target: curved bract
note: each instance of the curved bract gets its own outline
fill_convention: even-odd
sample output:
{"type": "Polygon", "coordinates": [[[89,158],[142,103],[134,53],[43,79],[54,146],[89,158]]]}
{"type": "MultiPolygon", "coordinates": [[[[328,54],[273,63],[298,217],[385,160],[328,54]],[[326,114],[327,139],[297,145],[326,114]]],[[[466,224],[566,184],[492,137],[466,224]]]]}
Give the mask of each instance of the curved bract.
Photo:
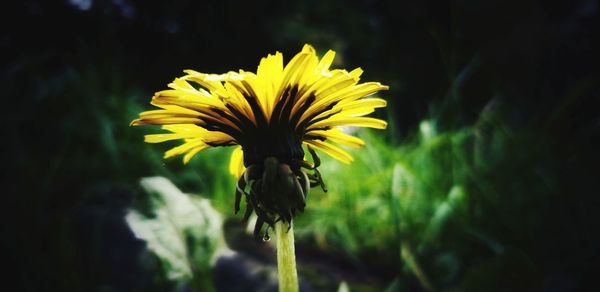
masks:
{"type": "MultiPolygon", "coordinates": [[[[361,139],[344,133],[339,126],[369,127],[383,130],[387,125],[385,121],[365,116],[386,105],[386,100],[367,96],[389,88],[377,82],[358,83],[363,71],[359,67],[349,72],[342,69],[330,69],[336,53],[330,50],[320,60],[312,46],[306,44],[301,52],[297,54],[284,66],[282,53],[278,53],[262,58],[256,72],[239,71],[222,74],[207,74],[185,69],[186,75],[178,78],[168,85],[169,89],[157,92],[150,103],[160,109],[143,112],[131,125],[161,125],[167,133],[146,135],[145,142],[154,143],[183,139],[184,143],[165,152],[164,158],[183,155],[184,164],[201,151],[210,147],[238,145],[232,154],[230,172],[244,182],[252,184],[249,191],[238,187],[239,193],[246,194],[248,200],[261,220],[268,223],[278,220],[290,221],[296,210],[302,210],[305,198],[309,187],[318,184],[324,186],[315,165],[304,160],[303,145],[319,150],[344,163],[352,163],[352,156],[338,145],[357,147],[365,145],[361,139]],[[281,184],[272,186],[263,179],[269,167],[278,173],[269,174],[270,179],[281,184]],[[245,168],[254,168],[250,176],[245,168]],[[291,199],[274,197],[290,195],[291,199]],[[274,192],[274,188],[290,190],[274,192]],[[308,174],[302,168],[313,172],[308,174]]],[[[314,162],[319,157],[311,150],[314,162]]]]}

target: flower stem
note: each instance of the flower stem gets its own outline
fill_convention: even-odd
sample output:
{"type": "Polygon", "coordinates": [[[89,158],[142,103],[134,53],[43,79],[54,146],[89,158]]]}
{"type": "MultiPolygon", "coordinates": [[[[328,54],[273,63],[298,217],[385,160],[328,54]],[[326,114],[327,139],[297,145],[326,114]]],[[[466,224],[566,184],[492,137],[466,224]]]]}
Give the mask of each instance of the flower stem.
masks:
{"type": "Polygon", "coordinates": [[[292,292],[298,292],[298,282],[296,266],[294,241],[293,226],[291,222],[289,226],[282,221],[275,222],[275,231],[277,239],[276,243],[277,247],[278,276],[279,282],[279,291],[292,292]]]}

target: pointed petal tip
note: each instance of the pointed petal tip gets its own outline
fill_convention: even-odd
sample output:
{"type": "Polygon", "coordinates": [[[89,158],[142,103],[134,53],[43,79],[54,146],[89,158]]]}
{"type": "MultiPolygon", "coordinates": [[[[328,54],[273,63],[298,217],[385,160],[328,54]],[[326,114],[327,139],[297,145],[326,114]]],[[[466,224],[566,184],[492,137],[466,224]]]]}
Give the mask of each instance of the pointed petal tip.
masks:
{"type": "Polygon", "coordinates": [[[140,119],[136,119],[132,121],[131,121],[129,125],[130,126],[135,126],[144,125],[144,124],[140,119]]]}
{"type": "Polygon", "coordinates": [[[185,69],[182,71],[188,75],[185,76],[181,78],[185,78],[192,75],[197,75],[202,73],[196,71],[192,69],[185,69]]]}
{"type": "Polygon", "coordinates": [[[343,159],[335,159],[347,165],[350,165],[353,161],[354,163],[354,158],[352,156],[348,156],[343,159]]]}
{"type": "Polygon", "coordinates": [[[176,138],[170,138],[169,135],[174,135],[172,134],[149,134],[144,136],[144,142],[147,143],[159,143],[164,142],[169,140],[173,140],[176,138]]]}
{"type": "Polygon", "coordinates": [[[165,160],[167,160],[179,155],[182,154],[180,151],[171,151],[174,149],[169,149],[171,150],[168,150],[164,153],[163,158],[165,160]]]}
{"type": "Polygon", "coordinates": [[[316,56],[316,52],[315,48],[311,45],[307,44],[305,44],[302,49],[303,50],[295,55],[297,56],[302,55],[310,57],[311,56],[317,57],[316,56]]]}
{"type": "Polygon", "coordinates": [[[376,125],[372,126],[372,128],[376,129],[380,129],[382,130],[387,128],[388,123],[386,121],[380,120],[379,119],[379,123],[376,125]]]}
{"type": "Polygon", "coordinates": [[[309,44],[304,44],[303,48],[302,49],[302,53],[310,53],[314,54],[315,52],[315,50],[313,46],[309,44]]]}

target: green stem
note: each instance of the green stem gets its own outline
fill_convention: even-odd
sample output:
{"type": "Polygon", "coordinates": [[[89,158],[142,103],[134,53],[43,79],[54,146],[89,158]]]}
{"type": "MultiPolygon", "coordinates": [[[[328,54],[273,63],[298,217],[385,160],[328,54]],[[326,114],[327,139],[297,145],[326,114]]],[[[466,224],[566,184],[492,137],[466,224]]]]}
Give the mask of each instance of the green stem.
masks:
{"type": "Polygon", "coordinates": [[[278,274],[279,284],[279,291],[284,292],[298,292],[298,282],[296,266],[294,241],[293,226],[291,222],[289,226],[282,221],[275,222],[275,231],[277,239],[276,241],[277,249],[278,274]]]}

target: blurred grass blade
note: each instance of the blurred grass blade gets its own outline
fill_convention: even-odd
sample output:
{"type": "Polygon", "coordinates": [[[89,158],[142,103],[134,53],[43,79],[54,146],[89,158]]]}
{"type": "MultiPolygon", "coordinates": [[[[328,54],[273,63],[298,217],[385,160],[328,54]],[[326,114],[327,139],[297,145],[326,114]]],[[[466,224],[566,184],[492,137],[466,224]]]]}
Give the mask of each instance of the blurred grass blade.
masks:
{"type": "Polygon", "coordinates": [[[445,224],[448,220],[463,203],[465,196],[465,192],[463,186],[456,185],[451,188],[446,200],[439,204],[436,208],[433,215],[430,219],[428,224],[425,230],[420,244],[418,250],[420,250],[437,238],[438,238],[445,224]]]}
{"type": "Polygon", "coordinates": [[[337,292],[349,292],[351,291],[347,282],[343,281],[342,281],[339,286],[337,292]]]}

